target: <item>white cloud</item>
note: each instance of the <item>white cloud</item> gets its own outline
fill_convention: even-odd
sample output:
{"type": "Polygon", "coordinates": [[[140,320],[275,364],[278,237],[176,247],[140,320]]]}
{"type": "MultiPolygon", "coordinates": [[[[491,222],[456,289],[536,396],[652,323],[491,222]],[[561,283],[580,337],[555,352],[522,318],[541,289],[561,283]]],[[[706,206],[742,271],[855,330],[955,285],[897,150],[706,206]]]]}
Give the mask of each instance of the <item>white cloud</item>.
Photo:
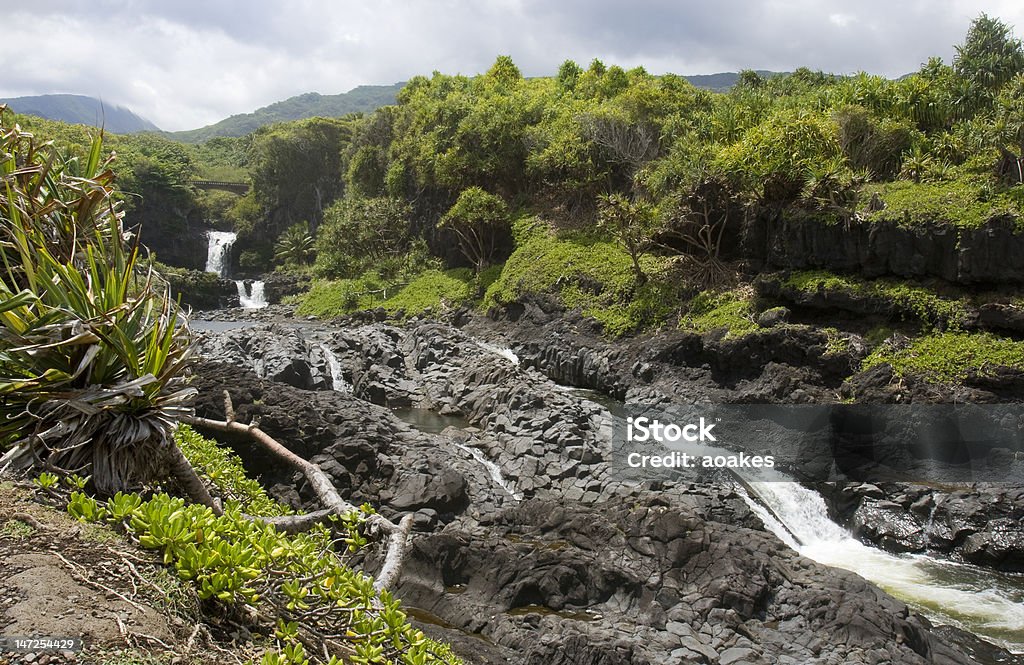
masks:
{"type": "Polygon", "coordinates": [[[497,0],[485,3],[468,0],[381,0],[374,3],[298,1],[287,2],[98,0],[87,4],[67,0],[37,0],[30,9],[7,11],[4,23],[18,28],[7,32],[0,56],[0,96],[67,92],[90,95],[130,108],[168,130],[194,128],[310,90],[332,95],[362,84],[387,84],[434,71],[473,74],[485,71],[498,54],[509,54],[527,75],[551,74],[566,57],[585,64],[595,57],[625,66],[644,65],[649,71],[694,74],[750,68],[784,70],[803,65],[840,73],[862,70],[893,76],[913,71],[932,54],[951,59],[954,44],[962,40],[971,19],[982,10],[1017,26],[1017,34],[1024,34],[1024,6],[1007,0],[953,0],[948,3],[866,0],[855,6],[847,2],[799,0],[723,0],[681,3],[674,0],[642,0],[628,4],[605,0],[497,0]]]}

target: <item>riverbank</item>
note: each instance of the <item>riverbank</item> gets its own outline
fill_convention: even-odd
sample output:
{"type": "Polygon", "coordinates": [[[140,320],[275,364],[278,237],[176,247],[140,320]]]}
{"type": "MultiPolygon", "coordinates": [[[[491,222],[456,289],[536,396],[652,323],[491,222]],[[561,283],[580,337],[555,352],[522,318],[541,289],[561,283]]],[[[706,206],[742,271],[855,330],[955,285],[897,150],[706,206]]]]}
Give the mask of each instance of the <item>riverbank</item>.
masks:
{"type": "MultiPolygon", "coordinates": [[[[440,632],[472,654],[478,642],[496,650],[479,662],[727,662],[1013,662],[953,626],[933,627],[931,621],[852,574],[822,566],[795,552],[769,531],[739,490],[731,485],[651,483],[634,487],[616,480],[606,460],[609,412],[597,402],[565,387],[589,388],[627,403],[659,395],[672,399],[733,399],[784,392],[776,400],[805,395],[807,400],[837,399],[837,386],[814,380],[806,368],[768,359],[754,377],[723,381],[713,368],[672,361],[681,342],[673,335],[612,345],[566,321],[513,325],[458,313],[449,324],[418,321],[399,326],[374,321],[372,314],[335,325],[247,327],[204,335],[200,350],[210,360],[198,373],[202,414],[219,415],[221,390],[229,389],[243,420],[258,416],[262,427],[316,461],[357,501],[368,500],[387,513],[416,512],[417,529],[412,556],[397,592],[440,632]],[[399,416],[416,421],[426,432],[410,427],[399,416]],[[437,420],[424,428],[425,412],[437,420]],[[433,433],[448,421],[454,428],[433,433]]],[[[305,499],[301,486],[250,459],[254,470],[292,503],[305,499]]],[[[806,332],[789,332],[776,337],[773,349],[808,348],[806,332]]],[[[1024,628],[1012,626],[989,637],[1011,643],[1024,628]]],[[[1012,585],[999,590],[1008,606],[1020,601],[1012,585]]],[[[813,370],[825,378],[834,359],[827,359],[813,370]]]]}

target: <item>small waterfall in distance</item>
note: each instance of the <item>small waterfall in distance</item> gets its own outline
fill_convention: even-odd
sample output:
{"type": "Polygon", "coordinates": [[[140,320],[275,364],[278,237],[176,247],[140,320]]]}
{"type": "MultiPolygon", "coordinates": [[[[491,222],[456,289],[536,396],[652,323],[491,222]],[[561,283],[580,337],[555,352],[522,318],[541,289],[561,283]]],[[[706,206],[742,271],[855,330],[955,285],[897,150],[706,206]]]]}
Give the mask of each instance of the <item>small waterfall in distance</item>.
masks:
{"type": "Polygon", "coordinates": [[[353,388],[344,377],[341,364],[337,356],[327,343],[321,343],[320,348],[328,364],[332,380],[332,389],[338,392],[349,394],[353,393],[353,388]]]}
{"type": "Polygon", "coordinates": [[[233,232],[208,231],[208,253],[205,271],[217,274],[222,277],[227,277],[230,263],[229,259],[229,249],[233,245],[237,238],[237,234],[233,232]]]}
{"type": "Polygon", "coordinates": [[[251,293],[247,288],[246,283],[242,280],[236,280],[235,282],[241,307],[248,309],[258,309],[266,307],[270,304],[266,301],[264,292],[265,284],[263,281],[251,281],[251,293]]]}

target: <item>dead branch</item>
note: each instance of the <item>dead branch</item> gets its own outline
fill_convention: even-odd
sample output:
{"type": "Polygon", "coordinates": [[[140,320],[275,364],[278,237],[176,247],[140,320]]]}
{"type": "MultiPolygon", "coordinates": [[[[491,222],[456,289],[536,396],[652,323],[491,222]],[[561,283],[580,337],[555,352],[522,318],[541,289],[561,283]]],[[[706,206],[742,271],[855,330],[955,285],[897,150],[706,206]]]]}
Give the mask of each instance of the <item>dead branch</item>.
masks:
{"type": "MultiPolygon", "coordinates": [[[[265,449],[294,468],[302,472],[325,509],[305,515],[297,515],[268,518],[254,518],[265,522],[286,533],[298,533],[326,520],[335,515],[340,516],[359,511],[358,507],[341,497],[330,479],[319,466],[297,455],[253,424],[245,425],[234,420],[234,410],[229,394],[225,390],[225,407],[230,419],[222,421],[199,417],[188,418],[185,422],[200,427],[225,432],[244,434],[258,443],[265,449]]],[[[377,513],[366,517],[365,522],[370,530],[380,532],[389,536],[384,562],[374,585],[378,591],[390,587],[398,578],[408,550],[408,536],[411,530],[413,519],[412,515],[407,515],[397,524],[377,513]]]]}

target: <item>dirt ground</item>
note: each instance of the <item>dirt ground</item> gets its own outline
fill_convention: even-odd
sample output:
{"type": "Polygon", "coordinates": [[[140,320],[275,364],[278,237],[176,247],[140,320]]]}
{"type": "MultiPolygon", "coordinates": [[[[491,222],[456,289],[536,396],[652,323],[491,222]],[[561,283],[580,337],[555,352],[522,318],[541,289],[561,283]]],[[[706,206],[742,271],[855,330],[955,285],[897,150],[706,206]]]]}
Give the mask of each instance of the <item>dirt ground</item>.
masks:
{"type": "Polygon", "coordinates": [[[80,638],[85,648],[76,653],[47,650],[16,652],[0,648],[0,665],[74,663],[93,665],[189,665],[193,663],[242,663],[251,655],[236,649],[223,629],[200,622],[199,604],[193,592],[164,568],[154,553],[139,549],[112,529],[77,522],[67,514],[35,500],[30,485],[0,478],[0,638],[23,637],[80,638]]]}

